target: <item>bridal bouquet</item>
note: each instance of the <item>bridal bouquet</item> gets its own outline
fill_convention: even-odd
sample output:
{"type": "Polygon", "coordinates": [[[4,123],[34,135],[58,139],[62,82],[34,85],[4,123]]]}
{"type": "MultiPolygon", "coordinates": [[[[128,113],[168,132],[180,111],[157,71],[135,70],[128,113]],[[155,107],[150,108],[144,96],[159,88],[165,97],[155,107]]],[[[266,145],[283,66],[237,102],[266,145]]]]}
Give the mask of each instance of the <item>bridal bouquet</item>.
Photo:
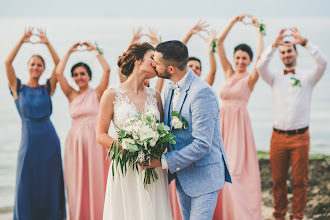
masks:
{"type": "MultiPolygon", "coordinates": [[[[112,160],[115,166],[120,165],[122,174],[126,174],[128,167],[132,167],[134,171],[139,172],[138,167],[140,163],[148,164],[151,158],[160,160],[162,154],[165,150],[168,143],[172,145],[176,143],[174,139],[176,136],[170,133],[170,128],[163,123],[160,123],[156,117],[157,111],[150,108],[144,108],[141,114],[129,119],[125,122],[125,126],[120,129],[118,133],[118,142],[113,142],[109,150],[107,158],[112,156],[112,160]],[[119,147],[119,143],[122,147],[121,151],[119,147]]],[[[146,169],[144,180],[144,185],[149,184],[158,180],[158,175],[154,169],[146,169]]],[[[114,170],[114,166],[112,166],[112,174],[115,175],[114,170]]]]}

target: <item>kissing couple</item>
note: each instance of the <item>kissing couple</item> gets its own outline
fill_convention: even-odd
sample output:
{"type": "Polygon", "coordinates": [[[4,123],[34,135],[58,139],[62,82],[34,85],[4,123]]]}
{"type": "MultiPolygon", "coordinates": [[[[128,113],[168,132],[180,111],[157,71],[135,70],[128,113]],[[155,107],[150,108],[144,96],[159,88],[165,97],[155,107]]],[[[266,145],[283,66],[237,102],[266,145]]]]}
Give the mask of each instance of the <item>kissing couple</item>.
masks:
{"type": "Polygon", "coordinates": [[[218,99],[211,87],[197,76],[187,65],[188,59],[188,49],[181,41],[166,41],[154,47],[148,43],[141,43],[133,44],[118,58],[118,66],[127,79],[124,83],[106,90],[100,102],[100,109],[97,128],[97,141],[108,150],[117,139],[108,135],[109,126],[112,120],[118,132],[124,126],[128,119],[142,113],[145,108],[154,109],[157,113],[157,117],[159,121],[170,127],[170,131],[176,136],[174,149],[169,149],[163,153],[160,160],[152,159],[149,164],[141,164],[138,168],[139,172],[135,172],[130,167],[124,176],[113,160],[109,172],[104,207],[103,219],[140,220],[168,220],[172,218],[168,184],[174,179],[176,183],[176,190],[182,215],[185,220],[207,220],[212,219],[218,196],[219,190],[224,187],[225,181],[231,182],[226,155],[224,150],[220,126],[218,99]],[[164,107],[159,92],[152,88],[144,86],[144,81],[157,76],[173,81],[165,88],[164,107]],[[158,181],[144,186],[143,181],[143,169],[151,168],[155,170],[159,177],[158,181]],[[173,127],[171,114],[173,110],[177,111],[187,124],[185,128],[173,127]],[[114,176],[111,172],[114,165],[114,176]]]}

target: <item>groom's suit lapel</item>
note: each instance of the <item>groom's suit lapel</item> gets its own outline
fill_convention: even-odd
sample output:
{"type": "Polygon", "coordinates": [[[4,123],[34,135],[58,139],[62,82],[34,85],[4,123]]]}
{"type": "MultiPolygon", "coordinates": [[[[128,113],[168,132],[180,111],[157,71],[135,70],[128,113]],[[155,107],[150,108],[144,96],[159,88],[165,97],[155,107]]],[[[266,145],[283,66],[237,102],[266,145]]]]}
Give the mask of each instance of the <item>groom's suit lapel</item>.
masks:
{"type": "Polygon", "coordinates": [[[170,126],[170,111],[169,113],[170,109],[170,105],[173,94],[173,89],[169,86],[168,86],[166,91],[168,94],[167,98],[165,100],[164,117],[164,123],[169,126],[170,126]]]}
{"type": "Polygon", "coordinates": [[[181,114],[182,107],[185,100],[187,96],[188,91],[190,88],[191,84],[195,78],[196,76],[196,74],[190,69],[188,73],[188,75],[181,89],[180,90],[180,94],[177,102],[175,108],[175,110],[180,112],[181,114]]]}

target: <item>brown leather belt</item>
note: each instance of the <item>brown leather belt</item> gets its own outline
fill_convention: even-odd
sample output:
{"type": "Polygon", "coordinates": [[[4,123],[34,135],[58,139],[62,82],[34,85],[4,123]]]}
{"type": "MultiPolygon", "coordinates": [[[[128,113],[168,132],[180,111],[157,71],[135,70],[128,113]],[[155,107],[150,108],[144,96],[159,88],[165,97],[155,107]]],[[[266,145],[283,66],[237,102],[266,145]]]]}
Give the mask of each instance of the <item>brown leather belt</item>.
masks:
{"type": "Polygon", "coordinates": [[[307,125],[307,127],[299,129],[294,130],[290,130],[284,131],[286,130],[281,130],[274,128],[273,127],[273,131],[280,134],[295,135],[299,134],[303,134],[307,131],[309,127],[307,125]]]}

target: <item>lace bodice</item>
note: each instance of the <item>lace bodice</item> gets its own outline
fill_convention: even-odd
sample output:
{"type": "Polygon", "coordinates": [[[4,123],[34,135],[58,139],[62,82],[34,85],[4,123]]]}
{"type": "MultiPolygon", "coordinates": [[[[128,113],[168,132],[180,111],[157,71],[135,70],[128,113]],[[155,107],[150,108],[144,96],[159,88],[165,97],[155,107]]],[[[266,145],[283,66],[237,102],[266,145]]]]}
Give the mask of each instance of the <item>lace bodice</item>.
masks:
{"type": "MultiPolygon", "coordinates": [[[[113,120],[116,130],[117,131],[124,126],[124,124],[126,120],[139,114],[139,112],[135,104],[131,101],[127,95],[125,95],[125,90],[119,87],[121,86],[117,86],[112,88],[114,92],[116,95],[114,103],[114,109],[113,120]]],[[[145,90],[147,94],[147,100],[145,101],[144,108],[149,107],[149,108],[153,108],[156,110],[157,114],[157,119],[160,119],[160,114],[158,110],[158,108],[156,96],[156,91],[154,88],[146,87],[145,86],[145,90]]]]}

